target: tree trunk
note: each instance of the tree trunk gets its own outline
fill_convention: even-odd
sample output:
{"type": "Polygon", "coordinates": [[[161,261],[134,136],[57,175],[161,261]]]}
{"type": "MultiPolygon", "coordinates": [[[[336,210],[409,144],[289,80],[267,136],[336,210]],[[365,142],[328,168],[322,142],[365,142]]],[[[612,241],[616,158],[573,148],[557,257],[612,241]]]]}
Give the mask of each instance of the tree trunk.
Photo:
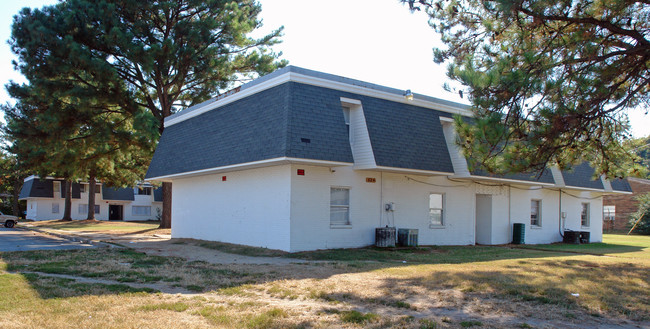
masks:
{"type": "Polygon", "coordinates": [[[172,187],[172,183],[164,182],[162,186],[163,192],[163,204],[162,217],[161,222],[159,228],[171,228],[171,215],[172,187]]]}
{"type": "Polygon", "coordinates": [[[20,188],[21,190],[23,180],[19,177],[15,178],[14,178],[13,184],[12,199],[12,207],[13,215],[18,217],[21,218],[23,217],[21,211],[20,212],[19,200],[20,188]]]}
{"type": "Polygon", "coordinates": [[[88,209],[87,220],[95,220],[95,196],[96,182],[96,178],[94,172],[91,172],[89,177],[88,200],[88,209]]]}
{"type": "Polygon", "coordinates": [[[65,199],[64,214],[62,220],[68,221],[72,220],[71,216],[72,198],[72,181],[70,180],[66,180],[65,182],[65,186],[66,192],[65,199]]]}

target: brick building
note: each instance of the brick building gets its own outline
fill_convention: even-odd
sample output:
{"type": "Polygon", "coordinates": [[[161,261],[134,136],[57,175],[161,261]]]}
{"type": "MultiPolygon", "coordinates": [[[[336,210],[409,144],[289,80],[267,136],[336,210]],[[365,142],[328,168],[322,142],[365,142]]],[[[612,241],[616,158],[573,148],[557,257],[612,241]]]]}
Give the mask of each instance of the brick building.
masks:
{"type": "Polygon", "coordinates": [[[631,188],[633,193],[624,195],[620,194],[616,195],[606,195],[603,199],[603,231],[618,231],[627,230],[630,228],[629,223],[630,216],[638,210],[638,203],[635,198],[638,195],[650,192],[650,180],[637,178],[626,178],[631,188]]]}

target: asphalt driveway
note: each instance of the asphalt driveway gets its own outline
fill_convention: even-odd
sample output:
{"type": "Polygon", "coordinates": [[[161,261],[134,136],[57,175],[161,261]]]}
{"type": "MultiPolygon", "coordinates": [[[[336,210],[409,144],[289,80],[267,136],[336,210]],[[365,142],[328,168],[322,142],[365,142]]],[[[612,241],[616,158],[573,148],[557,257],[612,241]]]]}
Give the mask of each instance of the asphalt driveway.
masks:
{"type": "Polygon", "coordinates": [[[93,248],[94,246],[90,244],[86,244],[78,242],[74,242],[69,240],[42,234],[30,231],[13,228],[12,229],[1,227],[0,230],[0,252],[13,251],[46,250],[61,250],[70,249],[93,248]]]}

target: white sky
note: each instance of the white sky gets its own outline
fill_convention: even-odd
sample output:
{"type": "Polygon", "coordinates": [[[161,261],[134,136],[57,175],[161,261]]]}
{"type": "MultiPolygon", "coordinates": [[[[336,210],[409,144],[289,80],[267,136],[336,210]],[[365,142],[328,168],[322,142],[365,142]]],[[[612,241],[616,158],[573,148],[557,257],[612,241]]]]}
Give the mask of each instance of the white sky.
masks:
{"type": "MultiPolygon", "coordinates": [[[[428,25],[426,15],[420,12],[411,14],[407,7],[394,0],[261,0],[262,7],[263,31],[269,31],[283,25],[285,29],[282,43],[274,48],[293,65],[400,89],[410,89],[414,92],[453,101],[466,103],[457,94],[445,91],[442,86],[448,79],[445,74],[446,67],[433,63],[432,47],[439,45],[438,37],[428,25]]],[[[9,40],[12,17],[23,7],[40,7],[46,4],[54,4],[57,0],[24,0],[20,1],[1,1],[0,6],[0,41],[9,40]]],[[[10,80],[23,81],[21,75],[14,71],[10,61],[15,58],[4,41],[0,46],[0,77],[3,85],[10,80]]],[[[629,114],[633,136],[638,137],[650,135],[650,118],[641,111],[631,111],[629,114]]],[[[0,93],[0,103],[12,102],[3,87],[0,93]]]]}

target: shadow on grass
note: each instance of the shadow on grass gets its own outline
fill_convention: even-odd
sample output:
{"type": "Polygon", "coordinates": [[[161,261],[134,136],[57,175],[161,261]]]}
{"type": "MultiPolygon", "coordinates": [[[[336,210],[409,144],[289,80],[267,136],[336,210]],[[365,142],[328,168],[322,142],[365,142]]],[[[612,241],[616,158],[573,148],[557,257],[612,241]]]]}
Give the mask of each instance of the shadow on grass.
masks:
{"type": "MultiPolygon", "coordinates": [[[[277,265],[233,265],[211,264],[205,261],[190,261],[174,257],[151,256],[129,249],[101,249],[66,251],[13,252],[0,254],[0,269],[4,261],[7,270],[21,274],[41,299],[62,298],[74,296],[116,294],[152,291],[129,287],[130,283],[146,284],[151,283],[183,288],[195,292],[217,291],[223,294],[248,296],[261,289],[280,298],[309,298],[331,302],[336,307],[341,301],[354,308],[365,309],[370,306],[386,307],[397,312],[417,312],[415,296],[437,299],[452,307],[459,308],[473,298],[488,300],[497,307],[513,311],[522,304],[537,307],[566,310],[578,309],[583,313],[604,311],[634,319],[647,320],[649,300],[646,289],[650,282],[650,275],[647,266],[622,259],[607,262],[587,261],[572,257],[562,246],[548,245],[559,250],[545,250],[482,246],[400,248],[388,249],[369,248],[319,251],[291,254],[247,247],[248,255],[280,256],[320,261],[305,264],[277,265]],[[378,286],[359,287],[353,282],[319,283],[341,274],[377,272],[388,273],[373,277],[378,286]],[[87,284],[68,279],[52,278],[26,272],[52,273],[112,280],[117,284],[87,284]],[[281,282],[314,279],[313,290],[307,291],[284,287],[281,282]],[[273,289],[258,286],[273,282],[273,289]],[[578,299],[571,293],[579,293],[582,297],[578,299]]],[[[580,246],[589,250],[617,250],[621,252],[640,252],[642,247],[599,244],[580,246]]],[[[184,243],[196,243],[200,245],[200,241],[172,240],[169,244],[184,243]]],[[[240,247],[230,245],[231,251],[240,247]]]]}

